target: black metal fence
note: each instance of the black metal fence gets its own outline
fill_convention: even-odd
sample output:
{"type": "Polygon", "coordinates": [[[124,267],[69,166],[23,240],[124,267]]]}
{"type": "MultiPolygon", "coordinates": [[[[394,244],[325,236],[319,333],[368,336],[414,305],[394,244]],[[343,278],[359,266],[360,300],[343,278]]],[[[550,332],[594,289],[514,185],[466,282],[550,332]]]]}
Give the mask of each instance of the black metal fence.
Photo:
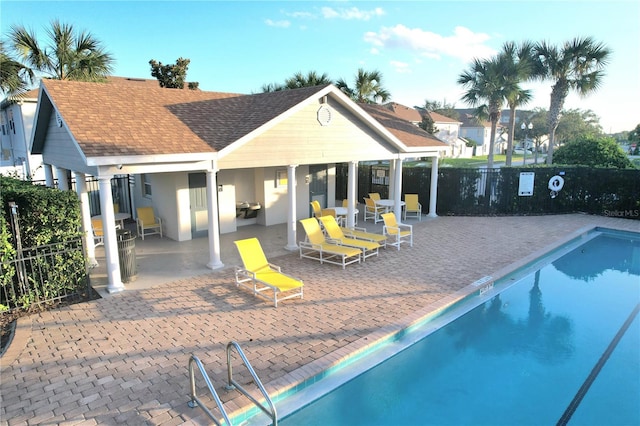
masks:
{"type": "Polygon", "coordinates": [[[90,288],[88,275],[84,258],[82,239],[78,238],[73,240],[30,248],[24,249],[13,259],[0,264],[0,273],[2,277],[2,284],[0,288],[0,303],[2,310],[26,309],[35,306],[49,305],[59,302],[85,299],[89,296],[90,288]]]}
{"type": "MultiPolygon", "coordinates": [[[[130,188],[132,176],[126,175],[122,175],[111,178],[111,184],[113,201],[119,212],[132,214],[132,206],[130,188]]],[[[91,216],[100,215],[101,213],[99,193],[99,182],[97,178],[93,177],[87,177],[86,182],[88,196],[91,216]]],[[[71,187],[75,192],[76,188],[75,177],[70,180],[71,187]]],[[[45,181],[34,181],[33,184],[46,185],[45,181]]],[[[54,182],[57,186],[57,178],[54,182]]]]}
{"type": "MultiPolygon", "coordinates": [[[[475,169],[465,168],[440,168],[438,173],[437,210],[438,215],[499,215],[554,214],[580,212],[608,216],[623,217],[640,220],[640,169],[606,169],[582,167],[553,167],[475,169]],[[526,196],[519,195],[521,172],[533,173],[533,194],[526,196]],[[564,180],[564,188],[553,195],[548,187],[549,180],[559,174],[564,180]]],[[[370,192],[379,192],[383,198],[388,198],[388,166],[384,164],[360,166],[358,180],[358,202],[370,192]]],[[[425,211],[430,199],[431,167],[403,167],[403,193],[417,193],[425,211]]],[[[337,199],[346,198],[348,166],[340,164],[337,168],[337,199]]]]}

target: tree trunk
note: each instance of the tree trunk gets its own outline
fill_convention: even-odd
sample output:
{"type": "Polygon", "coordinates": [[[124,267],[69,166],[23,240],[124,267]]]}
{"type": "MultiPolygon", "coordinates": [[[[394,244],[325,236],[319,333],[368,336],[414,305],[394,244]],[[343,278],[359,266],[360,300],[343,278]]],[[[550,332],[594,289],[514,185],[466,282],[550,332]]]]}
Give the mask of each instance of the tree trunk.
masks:
{"type": "Polygon", "coordinates": [[[508,136],[506,158],[506,166],[512,166],[512,156],[514,136],[515,128],[515,124],[516,106],[510,106],[510,112],[509,123],[508,136]]]}
{"type": "Polygon", "coordinates": [[[549,138],[549,145],[546,160],[546,164],[551,165],[552,161],[555,139],[555,132],[558,126],[559,121],[564,102],[568,94],[569,88],[569,82],[565,79],[556,82],[553,87],[550,99],[550,106],[548,118],[549,138]]]}

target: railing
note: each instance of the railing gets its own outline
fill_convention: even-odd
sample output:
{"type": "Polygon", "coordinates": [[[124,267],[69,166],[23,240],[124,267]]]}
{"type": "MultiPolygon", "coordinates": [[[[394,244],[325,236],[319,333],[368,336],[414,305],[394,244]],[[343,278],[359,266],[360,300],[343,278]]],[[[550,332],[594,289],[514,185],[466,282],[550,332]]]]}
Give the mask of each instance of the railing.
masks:
{"type": "MultiPolygon", "coordinates": [[[[235,389],[239,391],[249,399],[259,408],[272,419],[273,426],[277,426],[277,414],[275,406],[241,348],[237,342],[232,341],[226,346],[228,374],[228,383],[226,388],[230,390],[235,389]],[[261,403],[252,396],[237,382],[233,378],[231,355],[232,349],[235,349],[249,372],[252,376],[255,383],[267,402],[268,407],[261,403]]],[[[216,425],[220,426],[221,424],[211,411],[207,408],[197,396],[195,382],[195,365],[203,377],[208,388],[227,426],[232,424],[216,391],[201,361],[193,354],[189,361],[189,369],[191,393],[191,400],[187,403],[192,409],[199,405],[203,410],[216,425]]]]}
{"type": "Polygon", "coordinates": [[[87,298],[89,294],[90,288],[81,238],[68,241],[23,249],[16,253],[16,258],[0,263],[0,304],[5,309],[10,310],[51,304],[59,302],[87,298]]]}
{"type": "Polygon", "coordinates": [[[246,396],[248,398],[259,408],[269,416],[270,416],[273,422],[273,426],[277,426],[277,414],[275,406],[245,355],[237,342],[231,341],[227,346],[226,353],[227,351],[228,377],[228,389],[236,389],[246,396]],[[243,362],[252,376],[256,384],[269,406],[269,409],[263,405],[249,394],[241,385],[234,380],[232,376],[231,351],[234,347],[236,349],[243,362]]]}
{"type": "Polygon", "coordinates": [[[216,425],[220,426],[221,424],[214,415],[202,402],[197,396],[195,384],[195,375],[194,364],[197,366],[204,379],[206,384],[214,399],[227,425],[231,425],[231,422],[215,389],[202,363],[195,355],[192,355],[189,361],[189,369],[191,392],[191,401],[187,402],[189,407],[194,408],[199,405],[203,410],[216,425]]]}

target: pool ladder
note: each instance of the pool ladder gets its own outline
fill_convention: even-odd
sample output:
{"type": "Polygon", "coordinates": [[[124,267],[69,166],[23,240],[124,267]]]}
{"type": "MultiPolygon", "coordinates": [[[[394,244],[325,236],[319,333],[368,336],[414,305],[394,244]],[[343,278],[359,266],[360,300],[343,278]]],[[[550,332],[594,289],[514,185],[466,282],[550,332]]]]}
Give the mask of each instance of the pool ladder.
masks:
{"type": "MultiPolygon", "coordinates": [[[[276,408],[261,382],[241,348],[237,342],[231,340],[226,347],[227,362],[228,382],[226,389],[236,389],[248,398],[259,408],[272,419],[273,426],[277,426],[277,415],[276,408]],[[252,376],[255,383],[266,400],[268,407],[259,402],[246,391],[239,383],[234,380],[232,376],[231,353],[232,349],[235,349],[246,367],[252,376]]],[[[190,395],[191,399],[188,403],[189,407],[194,408],[199,405],[217,426],[221,426],[221,423],[196,395],[195,378],[195,365],[203,377],[210,392],[227,425],[231,426],[232,424],[214,387],[200,360],[196,356],[192,354],[189,361],[189,369],[191,393],[190,395]]]]}

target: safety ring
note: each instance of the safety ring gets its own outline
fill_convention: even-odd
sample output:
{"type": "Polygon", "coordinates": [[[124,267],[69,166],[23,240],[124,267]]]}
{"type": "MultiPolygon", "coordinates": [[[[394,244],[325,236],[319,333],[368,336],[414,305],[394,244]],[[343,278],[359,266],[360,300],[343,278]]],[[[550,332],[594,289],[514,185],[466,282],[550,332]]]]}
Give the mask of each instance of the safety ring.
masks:
{"type": "Polygon", "coordinates": [[[548,188],[552,191],[558,192],[559,191],[563,188],[564,183],[564,179],[560,176],[556,175],[551,178],[548,183],[548,188]]]}

